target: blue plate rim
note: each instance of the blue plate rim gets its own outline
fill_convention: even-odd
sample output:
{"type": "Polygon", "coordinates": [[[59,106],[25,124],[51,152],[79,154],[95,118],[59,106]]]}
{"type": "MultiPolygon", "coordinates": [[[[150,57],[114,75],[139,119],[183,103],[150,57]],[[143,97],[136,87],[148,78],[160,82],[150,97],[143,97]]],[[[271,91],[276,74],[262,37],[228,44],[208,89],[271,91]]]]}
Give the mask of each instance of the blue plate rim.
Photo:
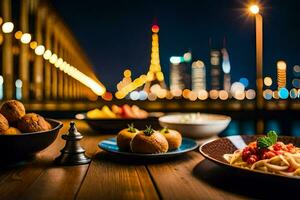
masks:
{"type": "Polygon", "coordinates": [[[103,150],[107,152],[119,155],[128,156],[141,157],[145,157],[149,158],[154,157],[164,157],[180,155],[194,150],[198,148],[199,146],[199,145],[196,141],[196,140],[184,137],[182,139],[182,143],[183,141],[187,141],[194,144],[193,145],[193,146],[189,148],[179,151],[171,151],[164,153],[149,154],[135,153],[123,151],[115,151],[105,148],[104,148],[100,145],[104,142],[102,141],[116,139],[116,137],[112,137],[101,141],[101,142],[98,143],[98,147],[103,150]]]}

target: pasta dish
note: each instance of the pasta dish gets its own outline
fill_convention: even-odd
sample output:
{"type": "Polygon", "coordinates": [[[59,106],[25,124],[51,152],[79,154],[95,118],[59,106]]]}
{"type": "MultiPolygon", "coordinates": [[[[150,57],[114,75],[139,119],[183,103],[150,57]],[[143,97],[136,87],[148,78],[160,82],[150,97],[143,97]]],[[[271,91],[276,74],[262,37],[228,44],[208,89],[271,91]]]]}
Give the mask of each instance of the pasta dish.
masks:
{"type": "Polygon", "coordinates": [[[256,170],[273,173],[289,176],[300,176],[300,148],[296,147],[292,144],[284,144],[283,142],[277,141],[277,135],[275,131],[270,131],[267,136],[258,138],[257,140],[248,144],[245,148],[237,150],[232,154],[224,154],[224,159],[228,161],[230,165],[236,166],[253,170],[256,170]]]}

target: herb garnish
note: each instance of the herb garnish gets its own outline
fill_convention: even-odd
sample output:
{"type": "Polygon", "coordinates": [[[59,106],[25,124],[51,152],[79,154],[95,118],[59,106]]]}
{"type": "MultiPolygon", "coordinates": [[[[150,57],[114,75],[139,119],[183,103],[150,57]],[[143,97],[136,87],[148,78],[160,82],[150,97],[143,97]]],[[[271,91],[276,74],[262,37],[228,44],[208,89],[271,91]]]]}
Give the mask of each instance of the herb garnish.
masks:
{"type": "Polygon", "coordinates": [[[267,147],[271,146],[277,142],[277,137],[278,137],[276,132],[274,131],[269,131],[267,134],[267,136],[261,137],[257,139],[257,144],[258,148],[269,148],[267,147]]]}
{"type": "Polygon", "coordinates": [[[133,124],[128,124],[128,131],[132,133],[135,133],[136,131],[135,127],[134,129],[134,124],[132,123],[133,124]]]}
{"type": "Polygon", "coordinates": [[[146,126],[146,130],[145,128],[144,132],[146,136],[151,136],[154,132],[155,131],[151,128],[151,124],[150,126],[146,126]]]}
{"type": "Polygon", "coordinates": [[[160,131],[163,133],[169,133],[169,129],[166,127],[165,127],[160,131]]]}

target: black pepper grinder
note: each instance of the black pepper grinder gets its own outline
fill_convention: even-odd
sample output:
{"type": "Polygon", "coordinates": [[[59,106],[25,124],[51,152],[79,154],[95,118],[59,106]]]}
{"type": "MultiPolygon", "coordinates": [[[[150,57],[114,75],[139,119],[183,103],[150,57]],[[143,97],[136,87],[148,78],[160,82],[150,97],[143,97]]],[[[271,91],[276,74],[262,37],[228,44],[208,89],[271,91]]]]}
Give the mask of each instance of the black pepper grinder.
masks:
{"type": "Polygon", "coordinates": [[[69,133],[67,134],[62,135],[62,139],[66,140],[66,142],[65,146],[61,151],[61,155],[55,159],[55,163],[59,165],[78,165],[87,164],[91,162],[91,159],[85,155],[85,151],[78,142],[84,137],[77,131],[77,129],[74,122],[72,122],[74,121],[70,122],[70,126],[69,133]]]}

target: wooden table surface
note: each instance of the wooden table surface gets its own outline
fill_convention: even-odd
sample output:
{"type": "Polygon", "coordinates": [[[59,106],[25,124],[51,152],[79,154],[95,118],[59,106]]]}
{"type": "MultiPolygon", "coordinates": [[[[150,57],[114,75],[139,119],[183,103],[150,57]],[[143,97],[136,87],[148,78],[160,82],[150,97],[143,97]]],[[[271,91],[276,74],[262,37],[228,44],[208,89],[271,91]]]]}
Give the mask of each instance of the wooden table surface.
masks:
{"type": "Polygon", "coordinates": [[[78,129],[84,136],[81,145],[86,149],[87,155],[93,158],[92,162],[88,165],[68,166],[54,166],[53,161],[59,154],[65,142],[61,139],[60,135],[67,132],[70,120],[63,120],[64,126],[61,131],[55,142],[43,151],[37,154],[36,158],[32,161],[9,167],[2,166],[0,172],[0,199],[6,200],[13,199],[28,199],[32,200],[39,199],[90,199],[148,199],[152,200],[161,199],[176,199],[180,200],[193,199],[230,199],[265,198],[269,197],[263,189],[257,191],[253,191],[243,178],[238,179],[234,178],[222,168],[203,158],[198,151],[190,152],[182,156],[166,160],[158,161],[148,161],[130,160],[113,156],[99,149],[97,145],[100,141],[113,135],[98,134],[91,130],[85,122],[75,121],[78,129]]]}

